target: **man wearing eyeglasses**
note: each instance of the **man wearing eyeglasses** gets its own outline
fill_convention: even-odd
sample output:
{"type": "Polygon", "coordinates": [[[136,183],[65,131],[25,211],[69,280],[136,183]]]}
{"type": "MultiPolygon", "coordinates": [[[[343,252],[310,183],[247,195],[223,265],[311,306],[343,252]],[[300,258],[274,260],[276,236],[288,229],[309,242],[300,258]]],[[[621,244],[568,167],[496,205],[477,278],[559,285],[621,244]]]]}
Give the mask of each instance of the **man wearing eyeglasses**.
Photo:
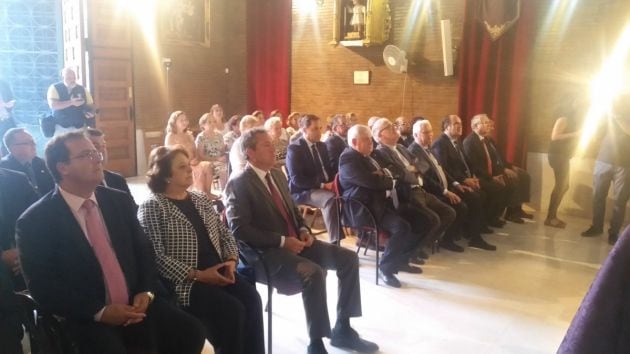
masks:
{"type": "Polygon", "coordinates": [[[80,353],[104,354],[126,353],[129,348],[144,353],[200,353],[205,339],[203,326],[198,320],[170,304],[152,292],[156,282],[156,267],[152,244],[142,230],[136,217],[135,208],[129,197],[123,192],[101,186],[103,175],[102,155],[82,132],[71,132],[54,137],[46,146],[46,162],[57,184],[56,189],[39,200],[20,217],[16,224],[16,240],[23,272],[31,294],[43,310],[65,318],[69,333],[76,340],[80,353]]]}
{"type": "Polygon", "coordinates": [[[4,144],[9,152],[9,154],[0,160],[0,167],[24,173],[28,178],[38,195],[42,196],[51,191],[54,187],[54,181],[47,168],[44,160],[36,156],[36,144],[32,135],[23,128],[12,128],[7,131],[3,138],[4,144]]]}

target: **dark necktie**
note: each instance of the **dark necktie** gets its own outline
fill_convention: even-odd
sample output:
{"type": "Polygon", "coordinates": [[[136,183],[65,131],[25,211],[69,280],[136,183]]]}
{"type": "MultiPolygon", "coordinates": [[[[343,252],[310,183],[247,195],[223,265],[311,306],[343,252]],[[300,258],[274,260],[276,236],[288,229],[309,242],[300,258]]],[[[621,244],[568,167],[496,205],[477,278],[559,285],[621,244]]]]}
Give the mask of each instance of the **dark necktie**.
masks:
{"type": "Polygon", "coordinates": [[[38,191],[38,187],[34,170],[30,161],[25,164],[26,173],[31,183],[35,189],[37,191],[38,191]]]}
{"type": "Polygon", "coordinates": [[[464,165],[466,169],[466,173],[467,177],[471,177],[472,175],[470,171],[470,169],[467,163],[464,155],[462,151],[459,146],[458,142],[456,141],[457,140],[453,141],[453,144],[460,157],[460,158],[464,165]]]}
{"type": "Polygon", "coordinates": [[[327,182],[329,180],[328,175],[324,167],[323,168],[321,157],[316,147],[316,144],[312,144],[311,148],[316,168],[322,172],[324,178],[323,182],[327,182]]]}
{"type": "Polygon", "coordinates": [[[488,174],[491,176],[493,175],[492,166],[492,161],[488,148],[487,139],[483,139],[482,141],[482,145],[483,145],[486,157],[486,160],[487,166],[486,166],[488,174]]]}
{"type": "Polygon", "coordinates": [[[271,174],[268,172],[265,177],[273,202],[285,220],[287,227],[289,237],[297,237],[296,229],[292,220],[289,215],[288,211],[286,208],[281,195],[280,194],[273,184],[271,174]]]}

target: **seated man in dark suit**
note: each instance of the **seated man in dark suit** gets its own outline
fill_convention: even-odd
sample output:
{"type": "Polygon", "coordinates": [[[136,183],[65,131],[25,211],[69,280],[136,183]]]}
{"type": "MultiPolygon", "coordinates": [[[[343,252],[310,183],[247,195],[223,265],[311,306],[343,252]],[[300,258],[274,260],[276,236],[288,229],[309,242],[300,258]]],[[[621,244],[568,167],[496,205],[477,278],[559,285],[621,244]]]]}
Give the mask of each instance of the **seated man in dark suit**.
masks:
{"type": "Polygon", "coordinates": [[[469,246],[494,251],[496,247],[485,242],[480,234],[481,212],[482,207],[479,195],[467,187],[456,184],[455,180],[444,170],[430,149],[433,139],[433,128],[428,120],[415,122],[413,128],[414,142],[409,146],[409,150],[418,160],[419,170],[423,173],[425,182],[424,188],[432,193],[456,210],[457,217],[453,224],[446,232],[441,242],[441,247],[454,251],[464,251],[461,247],[454,243],[457,234],[463,232],[470,240],[469,246]]]}
{"type": "Polygon", "coordinates": [[[411,119],[403,116],[399,116],[401,117],[396,118],[394,125],[400,137],[397,143],[407,147],[414,141],[412,131],[412,127],[414,123],[418,120],[423,120],[423,117],[415,117],[411,119]]]}
{"type": "Polygon", "coordinates": [[[522,223],[521,218],[533,219],[533,215],[525,212],[522,208],[522,204],[530,201],[530,184],[531,178],[527,171],[507,161],[500,152],[492,138],[492,134],[494,130],[494,122],[486,115],[484,119],[487,123],[488,128],[485,138],[487,139],[490,155],[499,167],[503,168],[504,174],[507,178],[507,183],[513,185],[514,192],[511,199],[508,202],[508,206],[506,212],[506,220],[512,221],[518,223],[522,223]]]}
{"type": "Polygon", "coordinates": [[[361,352],[373,352],[378,350],[378,345],[364,340],[350,327],[349,318],[361,316],[361,299],[357,257],[355,253],[335,245],[316,240],[306,227],[289,192],[286,178],[282,172],[275,168],[275,150],[270,136],[265,130],[257,128],[243,134],[241,141],[248,163],[244,171],[232,177],[227,184],[225,194],[229,225],[235,237],[264,252],[265,259],[273,273],[271,281],[280,293],[288,293],[301,288],[310,340],[308,354],[327,353],[321,337],[331,337],[331,345],[348,348],[361,352]],[[325,273],[328,269],[334,269],[339,279],[339,286],[336,325],[331,332],[326,300],[325,273]]]}
{"type": "MultiPolygon", "coordinates": [[[[394,274],[402,270],[414,273],[414,268],[407,263],[420,243],[420,236],[412,231],[412,227],[394,208],[395,201],[387,195],[398,196],[394,187],[394,179],[390,171],[381,167],[378,162],[369,156],[373,152],[372,135],[368,127],[361,125],[355,125],[349,130],[348,137],[350,145],[341,156],[340,161],[339,183],[343,196],[355,199],[366,205],[379,227],[390,236],[379,264],[379,273],[387,285],[400,288],[401,284],[394,274]]],[[[360,210],[348,210],[347,214],[354,225],[371,225],[369,214],[360,210]]]]}
{"type": "Polygon", "coordinates": [[[22,353],[21,345],[22,327],[19,319],[20,315],[13,300],[13,292],[26,289],[23,279],[18,254],[15,244],[15,223],[18,217],[33,203],[37,200],[37,196],[27,177],[22,173],[0,168],[0,251],[1,255],[0,268],[0,347],[9,354],[22,353]]]}
{"type": "Polygon", "coordinates": [[[10,153],[0,161],[0,167],[24,173],[29,179],[35,190],[39,196],[43,196],[54,188],[54,182],[45,164],[44,160],[36,156],[35,142],[31,134],[22,128],[12,128],[7,131],[3,138],[3,142],[10,153]]]}
{"type": "MultiPolygon", "coordinates": [[[[425,191],[423,176],[415,163],[415,159],[409,152],[406,147],[397,143],[399,135],[394,126],[387,118],[381,118],[373,125],[372,132],[373,138],[379,142],[378,148],[374,151],[373,156],[380,166],[390,171],[396,182],[396,189],[401,208],[394,200],[394,205],[400,214],[404,216],[411,224],[413,232],[420,233],[425,230],[420,249],[430,246],[444,234],[449,229],[456,217],[456,212],[451,207],[425,191]]],[[[412,262],[418,262],[412,257],[412,262]]]]}
{"type": "MultiPolygon", "coordinates": [[[[99,151],[103,157],[103,165],[107,165],[108,157],[107,145],[104,133],[98,129],[92,128],[86,128],[86,135],[98,152],[99,151]]],[[[125,192],[133,199],[130,189],[124,177],[118,173],[108,170],[104,170],[104,179],[102,183],[105,187],[116,189],[125,192]]]]}
{"type": "Polygon", "coordinates": [[[127,353],[128,348],[145,353],[200,353],[205,339],[203,326],[198,320],[173,306],[163,299],[153,295],[152,290],[156,280],[156,266],[151,242],[143,232],[135,215],[134,205],[125,193],[100,186],[103,176],[102,156],[81,132],[71,132],[54,137],[46,147],[47,165],[58,184],[57,188],[31,206],[18,220],[16,226],[16,239],[23,273],[31,294],[43,310],[65,318],[69,333],[76,340],[80,353],[127,353]]]}
{"type": "Polygon", "coordinates": [[[333,182],[335,176],[328,162],[329,158],[325,144],[320,141],[321,131],[320,118],[314,115],[308,114],[300,118],[300,129],[303,133],[302,137],[291,143],[288,147],[286,158],[286,169],[289,180],[289,189],[293,198],[297,203],[311,205],[322,209],[324,220],[331,242],[335,242],[343,239],[339,217],[338,206],[334,199],[333,182]]]}
{"type": "MultiPolygon", "coordinates": [[[[469,227],[473,230],[479,229],[481,233],[493,233],[493,230],[488,227],[486,223],[486,209],[490,208],[489,205],[493,205],[496,196],[488,196],[482,188],[478,179],[471,170],[463,152],[461,139],[462,133],[462,123],[461,118],[456,115],[447,115],[442,120],[441,124],[443,132],[434,141],[432,145],[432,152],[446,173],[453,178],[453,185],[457,194],[466,200],[466,198],[479,198],[482,206],[479,211],[480,213],[478,228],[473,226],[469,227]]],[[[476,203],[472,203],[468,202],[470,206],[476,203]]]]}
{"type": "Polygon", "coordinates": [[[347,132],[349,127],[347,121],[347,117],[342,114],[338,114],[333,117],[331,124],[332,128],[332,133],[325,142],[327,149],[329,158],[329,162],[331,170],[334,174],[338,174],[339,157],[348,145],[347,142],[347,132]]]}
{"type": "Polygon", "coordinates": [[[463,140],[463,149],[468,165],[474,176],[477,177],[482,190],[486,193],[487,199],[485,211],[486,224],[492,227],[501,228],[506,223],[501,218],[505,209],[511,191],[506,183],[504,175],[499,171],[499,167],[494,164],[487,145],[484,138],[487,130],[487,123],[482,119],[482,115],[477,115],[472,118],[471,123],[472,132],[463,140]]]}

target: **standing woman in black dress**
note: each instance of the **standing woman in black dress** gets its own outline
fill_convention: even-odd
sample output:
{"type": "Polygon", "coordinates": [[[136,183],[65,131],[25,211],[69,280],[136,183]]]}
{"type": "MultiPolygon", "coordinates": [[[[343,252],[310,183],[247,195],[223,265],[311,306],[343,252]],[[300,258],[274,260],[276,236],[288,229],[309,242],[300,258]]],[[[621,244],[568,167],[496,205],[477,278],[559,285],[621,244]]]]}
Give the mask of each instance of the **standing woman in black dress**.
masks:
{"type": "Polygon", "coordinates": [[[559,228],[564,228],[567,223],[557,218],[557,211],[561,202],[563,197],[569,188],[570,168],[570,160],[574,155],[578,144],[581,131],[581,116],[585,114],[579,98],[572,97],[566,99],[556,112],[557,119],[553,127],[551,135],[551,140],[548,155],[549,163],[554,172],[555,180],[555,184],[550,199],[547,217],[544,223],[548,226],[559,228]]]}

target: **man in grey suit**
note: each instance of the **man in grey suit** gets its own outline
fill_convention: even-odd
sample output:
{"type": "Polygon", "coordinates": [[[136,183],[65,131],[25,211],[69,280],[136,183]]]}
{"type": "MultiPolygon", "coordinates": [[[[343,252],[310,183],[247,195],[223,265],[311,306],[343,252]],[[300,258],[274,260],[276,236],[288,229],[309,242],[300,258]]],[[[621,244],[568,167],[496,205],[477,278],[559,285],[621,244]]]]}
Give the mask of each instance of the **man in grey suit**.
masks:
{"type": "Polygon", "coordinates": [[[358,259],[355,253],[340,247],[316,240],[305,225],[289,192],[286,178],[282,172],[273,168],[275,164],[275,149],[271,139],[265,130],[257,128],[246,132],[241,139],[242,149],[248,161],[245,170],[231,178],[226,187],[227,218],[231,229],[235,237],[264,252],[266,260],[272,272],[271,281],[280,293],[288,293],[297,288],[301,289],[310,339],[308,354],[327,353],[321,337],[330,337],[332,346],[348,348],[361,352],[373,352],[378,350],[378,345],[361,339],[357,333],[350,327],[349,318],[361,316],[361,300],[358,267],[358,259]],[[329,269],[336,270],[339,281],[339,295],[337,307],[337,322],[332,332],[327,309],[325,273],[329,269]]]}

